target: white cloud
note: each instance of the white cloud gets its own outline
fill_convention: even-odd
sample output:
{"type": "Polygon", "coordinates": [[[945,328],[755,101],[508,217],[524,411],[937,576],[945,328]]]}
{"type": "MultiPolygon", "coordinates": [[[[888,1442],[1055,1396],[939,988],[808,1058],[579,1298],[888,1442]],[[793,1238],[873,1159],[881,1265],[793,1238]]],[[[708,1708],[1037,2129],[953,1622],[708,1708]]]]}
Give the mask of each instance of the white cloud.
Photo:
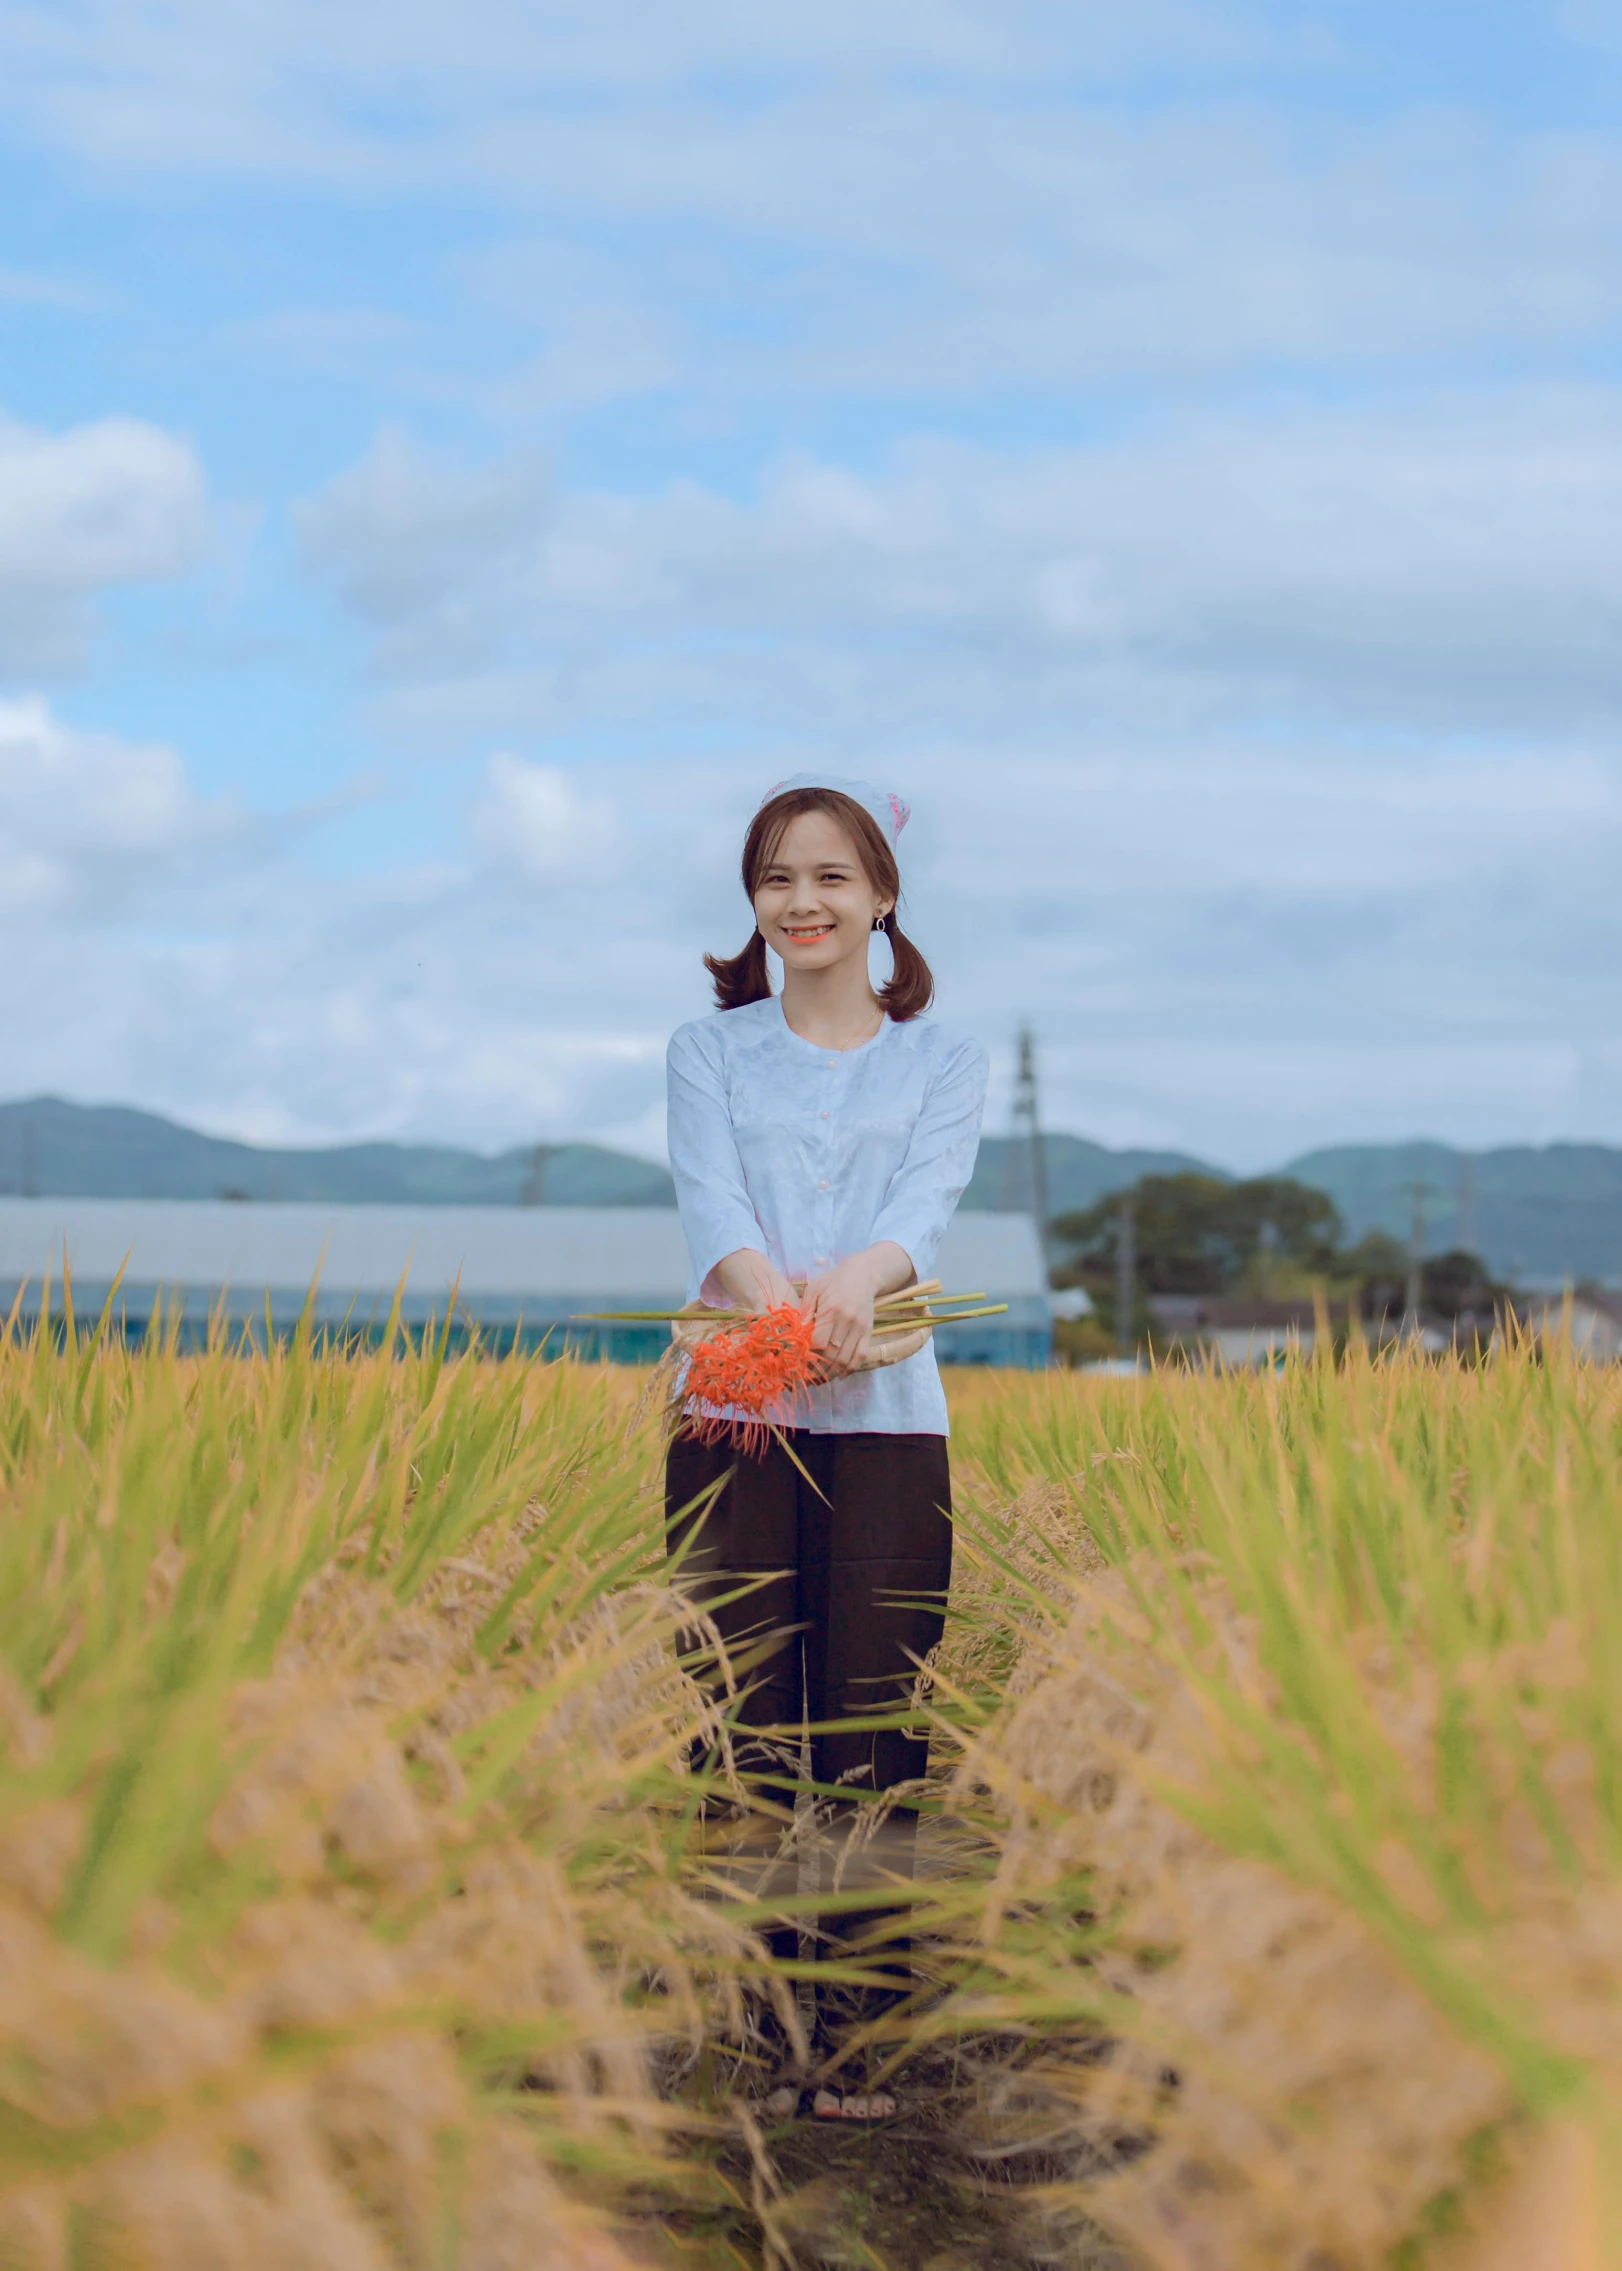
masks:
{"type": "Polygon", "coordinates": [[[348,608],[383,632],[382,666],[409,671],[413,652],[431,658],[434,670],[484,651],[490,637],[481,612],[503,583],[521,589],[550,494],[544,468],[532,456],[474,468],[436,461],[397,428],[386,428],[363,460],[295,513],[301,544],[309,566],[329,579],[348,608]],[[401,644],[390,645],[389,630],[397,625],[401,644]]]}
{"type": "Polygon", "coordinates": [[[1562,30],[1576,40],[1615,50],[1622,50],[1622,7],[1617,0],[1563,0],[1556,10],[1556,18],[1562,30]]]}
{"type": "MultiPolygon", "coordinates": [[[[377,386],[383,412],[412,399],[557,448],[442,456],[396,427],[295,514],[301,555],[369,647],[377,722],[467,769],[379,831],[360,877],[198,794],[178,755],[72,729],[39,703],[0,709],[0,995],[13,1085],[126,1096],[262,1135],[436,1134],[486,1144],[577,1133],[651,1141],[669,1026],[707,1006],[699,952],[744,938],[736,838],[758,791],[808,761],[891,778],[916,800],[906,880],[948,1016],[1005,1049],[1020,1014],[1038,1020],[1054,1122],[1257,1164],[1329,1136],[1601,1134],[1622,1125],[1619,657],[1622,392],[1545,375],[1607,368],[1622,320],[1622,146],[1406,104],[1355,49],[1281,45],[1273,7],[1062,0],[834,0],[818,10],[510,0],[299,0],[224,9],[194,0],[0,0],[0,113],[25,141],[110,170],[120,198],[247,181],[286,243],[287,306],[208,330],[207,344],[377,386]],[[409,277],[346,227],[366,208],[429,216],[409,277]],[[758,465],[780,433],[852,437],[758,465]],[[368,271],[352,307],[333,280],[364,242],[368,271]],[[378,847],[432,839],[418,867],[378,847]]],[[[0,667],[45,675],[75,658],[97,592],[184,569],[203,537],[203,478],[187,446],[154,426],[114,420],[56,435],[0,429],[0,667]]],[[[282,610],[290,730],[322,742],[330,683],[264,545],[232,604],[282,610]]]]}
{"type": "Polygon", "coordinates": [[[1621,705],[1622,394],[1597,390],[1460,396],[1398,411],[1286,411],[1184,419],[1086,449],[1002,450],[916,444],[874,474],[810,460],[779,466],[743,501],[682,482],[648,495],[546,494],[523,466],[455,469],[390,438],[304,511],[308,556],[375,638],[377,664],[437,727],[628,724],[674,708],[687,723],[767,720],[772,731],[938,733],[944,720],[1074,734],[1087,719],[1285,714],[1566,732],[1600,726],[1621,705]]]}
{"type": "Polygon", "coordinates": [[[269,358],[303,372],[339,377],[372,378],[397,367],[402,350],[414,339],[414,326],[404,318],[380,307],[292,307],[231,325],[222,335],[222,344],[256,359],[269,358]]]}
{"type": "Polygon", "coordinates": [[[201,546],[205,524],[204,476],[190,447],[155,427],[135,419],[113,418],[50,435],[0,417],[0,670],[31,677],[72,662],[83,642],[87,601],[107,587],[171,577],[189,564],[201,546]]]}
{"type": "Polygon", "coordinates": [[[73,313],[88,313],[104,305],[102,294],[66,278],[48,273],[0,268],[0,302],[50,308],[73,313]]]}
{"type": "Polygon", "coordinates": [[[611,805],[583,798],[571,776],[558,766],[530,762],[500,751],[487,760],[482,790],[469,815],[474,842],[493,865],[511,868],[521,877],[553,886],[598,886],[616,865],[621,840],[611,805]]]}
{"type": "Polygon", "coordinates": [[[1131,740],[1089,759],[959,748],[891,770],[918,806],[907,878],[916,931],[937,966],[944,1013],[982,1033],[999,1056],[991,1126],[1006,1125],[1012,1026],[1031,1016],[1042,1039],[1049,1122],[1117,1141],[1176,1143],[1243,1167],[1274,1163],[1319,1141],[1392,1140],[1430,1129],[1464,1142],[1545,1141],[1571,1130],[1612,1141],[1622,1107],[1622,1050],[1617,1047],[1622,910],[1609,880],[1622,860],[1622,768],[1611,754],[1549,756],[1532,747],[1441,757],[1420,745],[1354,750],[1299,742],[1265,751],[1216,741],[1150,746],[1131,740]]]}
{"type": "MultiPolygon", "coordinates": [[[[942,82],[803,92],[735,114],[692,99],[652,121],[637,111],[557,119],[501,186],[513,206],[540,205],[554,233],[580,228],[579,184],[597,226],[637,249],[634,290],[621,298],[685,331],[687,376],[711,399],[918,392],[937,404],[973,399],[987,384],[1091,391],[1146,377],[1188,382],[1245,367],[1376,369],[1511,341],[1519,354],[1617,334],[1622,152],[1601,135],[1513,133],[1430,109],[1350,119],[1203,95],[1142,106],[942,82]],[[667,270],[658,250],[678,220],[686,257],[667,270]]],[[[509,315],[534,306],[522,248],[515,248],[505,291],[499,256],[486,269],[509,315]]]]}
{"type": "Polygon", "coordinates": [[[195,881],[198,867],[240,843],[245,825],[235,804],[198,796],[177,753],[159,746],[133,745],[106,734],[79,732],[65,725],[38,696],[0,702],[0,923],[26,931],[41,917],[70,917],[96,923],[109,914],[126,914],[139,903],[161,903],[167,891],[195,881]]]}
{"type": "MultiPolygon", "coordinates": [[[[702,972],[671,969],[668,895],[644,890],[635,910],[612,925],[582,912],[578,896],[518,872],[506,857],[351,877],[324,874],[285,836],[246,857],[228,847],[201,860],[130,859],[142,882],[138,905],[95,889],[97,878],[117,875],[122,851],[49,842],[39,862],[16,840],[0,785],[0,836],[16,869],[50,868],[31,906],[0,906],[14,946],[0,956],[0,1017],[7,1033],[7,1090],[129,1100],[217,1129],[268,1139],[316,1141],[368,1134],[432,1135],[482,1146],[591,1133],[656,1144],[664,1042],[670,1023],[702,1006],[702,972]]],[[[185,839],[185,813],[170,816],[185,839]]]]}
{"type": "Polygon", "coordinates": [[[452,16],[425,0],[283,0],[279,7],[221,10],[200,0],[11,0],[0,16],[4,101],[38,133],[94,159],[165,170],[393,178],[479,174],[508,165],[537,106],[615,95],[643,100],[696,84],[746,111],[774,99],[785,83],[810,78],[850,92],[889,78],[1039,84],[1061,70],[1085,85],[1108,85],[1147,69],[1220,70],[1282,52],[1257,8],[1212,0],[1145,0],[1128,12],[1101,0],[838,0],[816,9],[763,12],[734,0],[698,0],[676,13],[652,0],[558,0],[541,10],[517,0],[471,0],[452,16]]]}
{"type": "Polygon", "coordinates": [[[1378,369],[1493,347],[1546,352],[1616,337],[1622,317],[1622,151],[1603,133],[1518,131],[1424,104],[1370,101],[1361,54],[1277,29],[1277,10],[1220,0],[1026,0],[896,0],[768,11],[712,0],[673,10],[625,0],[569,8],[480,0],[451,14],[420,0],[290,0],[278,8],[222,9],[199,0],[56,0],[33,6],[0,6],[0,98],[33,136],[124,172],[259,177],[372,198],[391,189],[478,200],[518,241],[484,248],[471,265],[502,311],[541,343],[473,394],[553,410],[677,385],[711,404],[843,392],[962,401],[993,385],[1061,392],[1262,367],[1378,369]]]}
{"type": "MultiPolygon", "coordinates": [[[[1173,1142],[1240,1165],[1264,1165],[1318,1141],[1431,1131],[1469,1141],[1613,1135],[1622,1106],[1616,970],[1622,967],[1622,768],[1602,754],[1355,752],[1309,742],[1272,748],[1130,737],[1082,756],[985,743],[863,757],[864,768],[912,796],[916,817],[903,842],[910,926],[937,968],[943,1017],[986,1038],[998,1058],[989,1125],[1006,1124],[1009,1045],[1019,1017],[1037,1021],[1050,1121],[1115,1140],[1173,1142]]],[[[11,720],[0,770],[0,829],[14,874],[55,860],[59,873],[8,921],[29,951],[0,955],[10,1087],[131,1098],[221,1128],[293,1141],[388,1133],[497,1145],[578,1134],[657,1148],[665,1036],[709,1005],[701,952],[740,945],[749,920],[734,868],[748,810],[797,755],[774,745],[729,761],[489,762],[469,788],[467,851],[449,837],[437,864],[358,876],[324,873],[295,835],[225,834],[168,760],[76,741],[30,808],[27,783],[50,723],[11,720]],[[601,860],[589,899],[569,885],[601,860]],[[121,766],[136,784],[115,812],[121,766]]]]}

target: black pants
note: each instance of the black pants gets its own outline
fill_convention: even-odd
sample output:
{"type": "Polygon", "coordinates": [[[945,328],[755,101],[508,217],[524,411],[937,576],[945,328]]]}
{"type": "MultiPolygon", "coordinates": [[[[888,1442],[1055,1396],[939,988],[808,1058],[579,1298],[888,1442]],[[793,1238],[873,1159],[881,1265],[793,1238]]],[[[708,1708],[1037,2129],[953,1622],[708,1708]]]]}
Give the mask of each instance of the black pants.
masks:
{"type": "MultiPolygon", "coordinates": [[[[816,1485],[813,1489],[775,1439],[758,1456],[677,1436],[666,1458],[666,1513],[672,1551],[682,1548],[681,1581],[714,1617],[731,1655],[749,1661],[739,1722],[759,1738],[743,1760],[779,1773],[799,1756],[801,1726],[810,1721],[811,1782],[851,1792],[849,1805],[819,1803],[859,1828],[864,1801],[924,1775],[928,1760],[927,1734],[891,1726],[818,1732],[819,1723],[903,1712],[913,1696],[918,1665],[940,1641],[951,1569],[950,1481],[946,1439],[938,1435],[818,1434],[790,1429],[787,1440],[816,1485]],[[716,1599],[741,1580],[769,1573],[768,1581],[731,1602],[716,1599]],[[691,1503],[722,1476],[727,1478],[708,1512],[695,1517],[691,1503]]],[[[898,1803],[872,1845],[869,1879],[910,1873],[917,1814],[898,1803]]],[[[814,1939],[819,1952],[843,1953],[872,1934],[873,1915],[828,1917],[814,1939]]],[[[903,1936],[890,1931],[875,1986],[890,1997],[905,1983],[903,1936]]],[[[799,1951],[799,1927],[787,1925],[770,1935],[775,1954],[792,1959],[799,1951]]]]}

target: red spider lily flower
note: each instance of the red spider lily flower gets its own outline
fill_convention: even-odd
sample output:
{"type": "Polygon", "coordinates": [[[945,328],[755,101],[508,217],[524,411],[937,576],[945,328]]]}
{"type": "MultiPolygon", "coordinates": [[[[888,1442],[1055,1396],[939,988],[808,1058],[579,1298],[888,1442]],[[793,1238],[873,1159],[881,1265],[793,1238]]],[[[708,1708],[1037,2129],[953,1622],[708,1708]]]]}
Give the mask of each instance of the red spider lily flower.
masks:
{"type": "Polygon", "coordinates": [[[815,1318],[787,1303],[753,1317],[745,1324],[708,1336],[692,1351],[684,1384],[689,1403],[686,1425],[703,1440],[715,1442],[728,1438],[748,1449],[761,1445],[774,1426],[763,1417],[770,1407],[790,1401],[818,1378],[814,1346],[815,1318]],[[723,1410],[740,1416],[722,1417],[723,1410]]]}

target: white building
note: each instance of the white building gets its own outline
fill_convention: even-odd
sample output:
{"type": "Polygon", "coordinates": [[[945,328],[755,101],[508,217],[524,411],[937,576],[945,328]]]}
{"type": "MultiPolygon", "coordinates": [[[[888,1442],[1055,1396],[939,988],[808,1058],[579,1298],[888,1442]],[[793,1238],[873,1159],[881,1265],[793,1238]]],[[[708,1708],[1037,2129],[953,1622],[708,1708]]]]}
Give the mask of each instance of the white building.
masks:
{"type": "Polygon", "coordinates": [[[1316,1344],[1317,1319],[1313,1302],[1248,1296],[1200,1295],[1150,1295],[1148,1304],[1158,1345],[1196,1349],[1221,1367],[1266,1367],[1290,1352],[1310,1356],[1316,1344]]]}
{"type": "MultiPolygon", "coordinates": [[[[575,1345],[630,1360],[655,1357],[667,1341],[663,1328],[571,1326],[584,1311],[677,1307],[683,1299],[688,1259],[676,1212],[661,1208],[473,1208],[80,1199],[0,1199],[0,1300],[35,1316],[49,1283],[53,1308],[60,1306],[65,1256],[77,1313],[98,1312],[118,1280],[115,1308],[129,1330],[142,1328],[159,1300],[182,1308],[187,1337],[199,1338],[216,1310],[234,1324],[290,1329],[313,1292],[314,1319],[323,1326],[365,1331],[383,1324],[398,1287],[407,1324],[443,1319],[453,1298],[461,1327],[475,1327],[496,1346],[569,1338],[575,1345]]],[[[1035,1227],[1025,1214],[959,1214],[947,1234],[936,1269],[950,1291],[979,1292],[1010,1305],[1007,1315],[941,1331],[937,1346],[942,1361],[1008,1365],[1045,1365],[1051,1351],[1051,1320],[1035,1227]]]]}
{"type": "Polygon", "coordinates": [[[1563,1295],[1543,1297],[1522,1306],[1522,1320],[1538,1340],[1569,1337],[1576,1354],[1592,1362],[1622,1362],[1622,1297],[1579,1290],[1563,1295]]]}

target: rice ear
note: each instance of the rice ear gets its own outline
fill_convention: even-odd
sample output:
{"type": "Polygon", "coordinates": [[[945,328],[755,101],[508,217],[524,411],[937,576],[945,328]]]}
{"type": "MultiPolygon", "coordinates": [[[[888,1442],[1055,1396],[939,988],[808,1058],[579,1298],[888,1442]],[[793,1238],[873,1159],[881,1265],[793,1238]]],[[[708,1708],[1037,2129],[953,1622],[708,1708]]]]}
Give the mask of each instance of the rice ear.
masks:
{"type": "Polygon", "coordinates": [[[646,2200],[682,2191],[656,2074],[675,2046],[709,2040],[724,2075],[746,2030],[763,1956],[755,1937],[690,1881],[691,1751],[725,1743],[724,1712],[683,1668],[678,1649],[695,1613],[662,1578],[654,1479],[660,1433],[631,1376],[573,1362],[462,1356],[446,1346],[351,1350],[309,1331],[253,1352],[213,1339],[203,1352],[55,1321],[0,1343],[6,1506],[0,1545],[0,2044],[11,2146],[0,2197],[0,2259],[36,2271],[92,2260],[185,2271],[358,2271],[453,2262],[467,2271],[630,2271],[611,2224],[629,2184],[646,2200]]]}

